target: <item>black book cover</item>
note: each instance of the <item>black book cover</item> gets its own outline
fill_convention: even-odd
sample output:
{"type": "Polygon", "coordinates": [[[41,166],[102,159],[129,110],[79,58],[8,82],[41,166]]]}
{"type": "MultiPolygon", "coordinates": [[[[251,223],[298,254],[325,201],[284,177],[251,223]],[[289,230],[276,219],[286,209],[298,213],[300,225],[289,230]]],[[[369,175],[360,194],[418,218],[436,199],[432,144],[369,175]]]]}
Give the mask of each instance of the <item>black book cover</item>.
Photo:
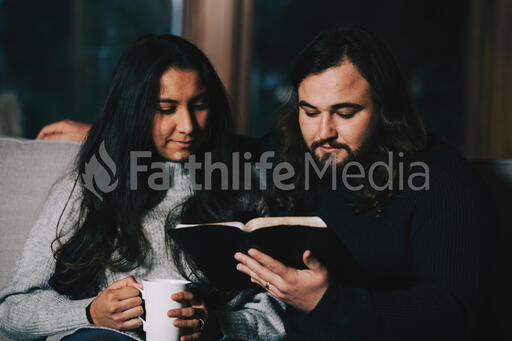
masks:
{"type": "Polygon", "coordinates": [[[228,290],[247,288],[253,286],[248,276],[235,269],[238,262],[234,258],[234,254],[238,251],[246,253],[249,248],[255,248],[278,260],[288,266],[300,269],[306,268],[302,260],[303,252],[308,250],[326,266],[331,280],[340,281],[349,286],[353,285],[353,280],[361,278],[359,267],[338,236],[330,228],[319,228],[295,225],[273,226],[257,229],[251,232],[245,232],[234,226],[218,225],[204,225],[168,230],[169,235],[194,262],[200,270],[217,289],[228,290]]]}

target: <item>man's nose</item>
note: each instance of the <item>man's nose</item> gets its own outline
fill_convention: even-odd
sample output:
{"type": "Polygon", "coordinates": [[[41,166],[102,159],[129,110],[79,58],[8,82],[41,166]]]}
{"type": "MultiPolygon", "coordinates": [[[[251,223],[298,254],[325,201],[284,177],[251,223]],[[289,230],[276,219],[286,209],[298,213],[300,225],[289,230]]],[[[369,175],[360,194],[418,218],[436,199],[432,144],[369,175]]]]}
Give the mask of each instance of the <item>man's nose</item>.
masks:
{"type": "Polygon", "coordinates": [[[182,108],[182,110],[179,110],[177,114],[178,114],[177,121],[177,131],[182,134],[186,135],[191,134],[194,129],[194,125],[193,118],[192,118],[190,110],[187,108],[182,108]]]}
{"type": "Polygon", "coordinates": [[[322,113],[320,118],[319,137],[322,140],[334,138],[338,137],[337,136],[337,132],[335,128],[333,119],[332,118],[330,113],[322,113]]]}

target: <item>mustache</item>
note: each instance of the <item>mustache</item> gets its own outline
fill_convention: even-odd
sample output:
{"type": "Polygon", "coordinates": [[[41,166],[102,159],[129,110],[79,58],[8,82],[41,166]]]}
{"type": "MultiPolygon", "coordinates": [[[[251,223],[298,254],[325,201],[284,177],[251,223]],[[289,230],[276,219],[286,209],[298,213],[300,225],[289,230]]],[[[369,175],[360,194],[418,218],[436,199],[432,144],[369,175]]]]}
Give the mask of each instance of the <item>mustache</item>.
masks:
{"type": "Polygon", "coordinates": [[[338,142],[333,139],[322,139],[324,140],[319,140],[312,143],[310,148],[311,148],[312,153],[313,152],[318,148],[324,145],[329,145],[331,148],[344,149],[350,154],[352,154],[352,151],[350,147],[346,144],[339,142],[338,142]]]}

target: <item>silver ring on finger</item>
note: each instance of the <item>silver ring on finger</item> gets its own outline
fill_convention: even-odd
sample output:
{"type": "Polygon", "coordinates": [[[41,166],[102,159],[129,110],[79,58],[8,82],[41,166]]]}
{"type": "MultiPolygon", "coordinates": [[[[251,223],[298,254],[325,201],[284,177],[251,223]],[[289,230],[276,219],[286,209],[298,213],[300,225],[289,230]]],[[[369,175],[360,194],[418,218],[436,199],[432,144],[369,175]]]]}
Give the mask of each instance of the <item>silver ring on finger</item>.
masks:
{"type": "Polygon", "coordinates": [[[204,329],[206,323],[205,322],[201,317],[200,319],[198,319],[200,323],[200,326],[198,326],[198,330],[201,331],[204,329]]]}
{"type": "Polygon", "coordinates": [[[270,289],[270,283],[268,280],[265,285],[265,289],[268,290],[270,289]]]}

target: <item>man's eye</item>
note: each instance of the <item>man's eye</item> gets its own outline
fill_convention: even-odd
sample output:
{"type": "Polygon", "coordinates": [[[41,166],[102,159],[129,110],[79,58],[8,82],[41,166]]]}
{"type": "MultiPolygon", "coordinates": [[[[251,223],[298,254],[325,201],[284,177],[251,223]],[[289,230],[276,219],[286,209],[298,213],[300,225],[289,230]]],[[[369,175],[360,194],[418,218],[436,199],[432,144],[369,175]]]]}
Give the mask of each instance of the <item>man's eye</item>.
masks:
{"type": "Polygon", "coordinates": [[[337,112],[336,114],[341,117],[345,119],[348,119],[354,116],[357,113],[354,111],[350,112],[337,112]]]}
{"type": "Polygon", "coordinates": [[[159,112],[162,114],[171,114],[176,112],[176,107],[172,107],[170,108],[159,108],[159,112]]]}
{"type": "Polygon", "coordinates": [[[320,113],[318,112],[311,112],[305,111],[305,114],[309,117],[313,117],[318,115],[320,113]]]}

